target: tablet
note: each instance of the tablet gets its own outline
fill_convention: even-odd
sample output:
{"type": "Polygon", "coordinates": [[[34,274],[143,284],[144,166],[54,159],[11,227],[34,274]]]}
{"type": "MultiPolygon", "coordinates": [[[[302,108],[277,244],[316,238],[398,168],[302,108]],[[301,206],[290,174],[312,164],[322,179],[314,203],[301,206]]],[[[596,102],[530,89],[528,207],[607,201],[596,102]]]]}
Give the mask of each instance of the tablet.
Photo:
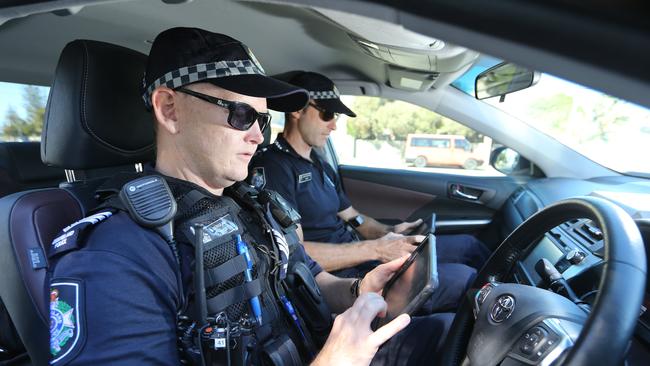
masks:
{"type": "Polygon", "coordinates": [[[376,318],[372,329],[376,329],[389,322],[402,313],[406,313],[411,314],[420,308],[425,301],[430,297],[434,290],[438,285],[438,279],[436,253],[435,236],[429,233],[425,238],[402,266],[388,282],[384,288],[383,292],[383,296],[387,304],[387,312],[385,318],[376,318]]]}
{"type": "Polygon", "coordinates": [[[429,218],[422,221],[422,223],[412,230],[409,234],[410,235],[426,235],[435,233],[435,230],[436,214],[434,213],[433,212],[429,218]]]}

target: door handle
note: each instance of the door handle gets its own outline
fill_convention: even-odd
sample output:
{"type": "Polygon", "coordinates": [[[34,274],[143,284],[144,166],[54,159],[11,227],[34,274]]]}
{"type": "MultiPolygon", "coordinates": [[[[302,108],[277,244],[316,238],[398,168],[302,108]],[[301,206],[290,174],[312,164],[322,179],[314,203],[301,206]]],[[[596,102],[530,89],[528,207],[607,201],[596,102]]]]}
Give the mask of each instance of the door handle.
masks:
{"type": "Polygon", "coordinates": [[[479,199],[480,195],[480,193],[477,195],[470,194],[463,192],[462,187],[461,185],[457,184],[452,184],[451,187],[451,195],[453,196],[462,198],[468,200],[472,200],[474,201],[479,199]]]}

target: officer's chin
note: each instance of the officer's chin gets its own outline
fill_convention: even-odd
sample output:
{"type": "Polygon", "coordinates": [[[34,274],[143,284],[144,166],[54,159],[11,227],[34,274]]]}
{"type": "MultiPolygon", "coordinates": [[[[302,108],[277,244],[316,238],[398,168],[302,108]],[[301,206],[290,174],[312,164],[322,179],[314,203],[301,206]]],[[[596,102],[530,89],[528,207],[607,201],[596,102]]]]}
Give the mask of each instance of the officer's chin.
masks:
{"type": "Polygon", "coordinates": [[[321,148],[325,146],[327,141],[327,137],[326,137],[321,141],[317,141],[311,144],[310,143],[310,147],[315,148],[321,148]]]}
{"type": "Polygon", "coordinates": [[[237,172],[228,177],[228,182],[227,186],[230,186],[237,182],[242,181],[246,179],[248,175],[248,171],[247,166],[242,170],[237,172]]]}

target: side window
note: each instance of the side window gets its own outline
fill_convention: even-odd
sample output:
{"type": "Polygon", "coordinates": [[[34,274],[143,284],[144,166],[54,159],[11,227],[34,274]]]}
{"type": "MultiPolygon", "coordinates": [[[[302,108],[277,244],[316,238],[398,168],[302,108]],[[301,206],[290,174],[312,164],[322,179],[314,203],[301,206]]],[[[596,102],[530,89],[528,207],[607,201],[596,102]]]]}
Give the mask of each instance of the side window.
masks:
{"type": "Polygon", "coordinates": [[[355,119],[342,115],[337,124],[337,129],[330,135],[339,163],[345,165],[438,172],[446,172],[454,174],[464,174],[494,176],[503,175],[489,166],[489,156],[493,143],[491,138],[481,134],[453,120],[421,107],[405,102],[373,97],[344,96],[342,101],[358,115],[355,119]]]}
{"type": "Polygon", "coordinates": [[[441,148],[448,149],[450,144],[450,140],[448,139],[443,139],[438,138],[434,139],[431,139],[431,146],[435,148],[441,148]]]}
{"type": "Polygon", "coordinates": [[[420,138],[413,138],[411,141],[411,142],[410,146],[417,147],[429,147],[432,145],[430,144],[431,140],[430,139],[420,138]]]}
{"type": "Polygon", "coordinates": [[[470,151],[471,150],[471,146],[467,140],[463,139],[456,139],[454,145],[455,148],[457,149],[461,149],[466,151],[470,151]]]}
{"type": "Polygon", "coordinates": [[[49,87],[36,86],[32,85],[0,82],[0,141],[40,141],[47,98],[49,91],[49,87]]]}

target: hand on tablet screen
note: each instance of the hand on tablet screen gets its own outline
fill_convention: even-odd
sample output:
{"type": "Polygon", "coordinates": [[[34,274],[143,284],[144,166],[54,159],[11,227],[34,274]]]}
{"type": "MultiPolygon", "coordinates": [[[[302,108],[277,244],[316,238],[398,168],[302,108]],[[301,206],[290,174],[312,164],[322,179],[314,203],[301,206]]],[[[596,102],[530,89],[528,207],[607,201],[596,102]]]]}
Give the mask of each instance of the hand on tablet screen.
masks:
{"type": "Polygon", "coordinates": [[[423,220],[422,219],[418,219],[418,220],[411,222],[404,222],[394,226],[393,229],[394,232],[403,234],[405,233],[409,233],[415,228],[422,224],[423,220]]]}
{"type": "Polygon", "coordinates": [[[359,296],[352,307],[336,317],[331,332],[323,348],[311,365],[369,365],[376,352],[381,345],[409,324],[411,318],[406,314],[398,317],[389,323],[373,332],[370,325],[376,316],[384,316],[386,311],[386,303],[381,296],[375,293],[366,293],[359,296]]]}
{"type": "Polygon", "coordinates": [[[406,255],[389,262],[378,266],[366,274],[366,275],[359,284],[359,294],[370,292],[381,294],[385,285],[395,273],[410,256],[406,255]]]}

